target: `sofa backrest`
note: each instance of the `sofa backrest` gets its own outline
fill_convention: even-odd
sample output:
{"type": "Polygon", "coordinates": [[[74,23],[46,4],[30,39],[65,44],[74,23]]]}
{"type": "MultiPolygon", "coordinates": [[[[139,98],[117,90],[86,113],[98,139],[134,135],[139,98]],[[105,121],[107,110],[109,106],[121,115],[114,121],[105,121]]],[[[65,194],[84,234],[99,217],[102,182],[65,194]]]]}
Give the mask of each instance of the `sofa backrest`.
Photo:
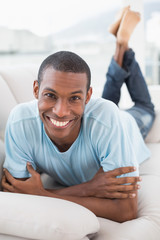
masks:
{"type": "MultiPolygon", "coordinates": [[[[153,102],[155,106],[155,110],[160,110],[160,85],[150,85],[148,86],[152,101],[153,102]]],[[[121,92],[122,93],[121,96],[120,105],[119,103],[120,108],[125,109],[129,108],[134,105],[133,104],[133,103],[128,92],[126,85],[123,85],[121,92]]]]}
{"type": "MultiPolygon", "coordinates": [[[[36,78],[37,80],[37,75],[39,66],[31,64],[32,65],[15,65],[11,67],[5,66],[7,67],[0,68],[0,124],[0,138],[4,139],[4,133],[6,124],[9,114],[11,110],[16,104],[28,101],[34,99],[33,92],[33,83],[36,78]]],[[[149,86],[149,90],[154,104],[155,104],[155,109],[160,111],[160,91],[160,86],[149,86]]],[[[131,107],[133,104],[131,100],[125,85],[122,87],[122,91],[120,104],[120,108],[125,109],[131,107]]],[[[159,117],[156,126],[160,125],[159,124],[160,119],[160,112],[159,113],[159,117]]],[[[158,139],[160,139],[160,134],[159,132],[158,139]]],[[[156,128],[154,132],[157,132],[157,126],[156,128]]],[[[94,81],[92,84],[94,89],[94,81]]],[[[96,96],[94,97],[98,97],[100,96],[96,96]]]]}
{"type": "Polygon", "coordinates": [[[32,100],[34,97],[32,88],[34,80],[37,79],[38,66],[34,65],[16,65],[12,67],[6,67],[0,68],[0,114],[1,112],[0,119],[0,136],[2,139],[4,135],[4,131],[8,117],[9,114],[11,110],[16,104],[32,100]]]}

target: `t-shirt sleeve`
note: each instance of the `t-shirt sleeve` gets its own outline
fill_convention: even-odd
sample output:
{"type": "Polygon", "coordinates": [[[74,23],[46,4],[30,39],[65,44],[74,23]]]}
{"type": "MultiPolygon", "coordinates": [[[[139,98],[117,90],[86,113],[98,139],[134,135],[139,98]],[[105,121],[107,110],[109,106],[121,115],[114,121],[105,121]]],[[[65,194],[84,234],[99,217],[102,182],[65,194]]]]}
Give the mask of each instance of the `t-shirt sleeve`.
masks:
{"type": "Polygon", "coordinates": [[[5,168],[10,172],[13,177],[20,178],[26,178],[30,177],[30,175],[28,171],[26,166],[27,162],[30,162],[34,168],[35,169],[37,168],[36,167],[33,161],[31,153],[31,149],[30,144],[27,140],[25,133],[25,131],[19,122],[13,123],[12,123],[9,119],[6,127],[5,140],[5,146],[6,156],[4,164],[4,168],[5,168]]]}
{"type": "MultiPolygon", "coordinates": [[[[106,127],[105,126],[101,126],[99,130],[99,134],[98,149],[98,154],[100,162],[100,164],[105,172],[108,171],[113,170],[120,167],[135,166],[137,170],[133,172],[126,174],[120,176],[138,176],[139,174],[139,166],[137,157],[136,152],[132,143],[132,136],[129,134],[128,127],[123,123],[121,121],[118,114],[114,114],[113,118],[111,122],[111,125],[106,127]]],[[[138,131],[139,131],[137,128],[134,129],[139,135],[138,131]]]]}

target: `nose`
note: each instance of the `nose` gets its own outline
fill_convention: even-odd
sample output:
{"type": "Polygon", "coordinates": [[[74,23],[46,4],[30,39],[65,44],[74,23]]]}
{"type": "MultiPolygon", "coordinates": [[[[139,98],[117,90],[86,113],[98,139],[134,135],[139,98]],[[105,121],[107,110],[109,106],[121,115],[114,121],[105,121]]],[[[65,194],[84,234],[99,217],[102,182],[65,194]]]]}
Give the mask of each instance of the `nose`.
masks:
{"type": "Polygon", "coordinates": [[[60,99],[59,98],[54,106],[53,110],[54,114],[55,114],[60,118],[67,116],[69,113],[69,108],[67,102],[63,100],[60,99]]]}

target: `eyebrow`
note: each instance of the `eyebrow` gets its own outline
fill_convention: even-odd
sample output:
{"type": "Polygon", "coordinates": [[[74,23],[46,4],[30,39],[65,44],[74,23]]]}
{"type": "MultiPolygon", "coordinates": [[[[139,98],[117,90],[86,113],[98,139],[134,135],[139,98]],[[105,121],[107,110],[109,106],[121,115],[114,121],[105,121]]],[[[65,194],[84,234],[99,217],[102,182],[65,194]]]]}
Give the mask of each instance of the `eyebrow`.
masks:
{"type": "MultiPolygon", "coordinates": [[[[54,89],[50,88],[45,88],[44,90],[50,91],[57,94],[57,93],[54,89]]],[[[78,91],[71,92],[71,94],[75,94],[79,93],[82,94],[84,92],[81,90],[76,90],[78,91]]]]}
{"type": "Polygon", "coordinates": [[[82,95],[83,91],[81,90],[77,90],[79,91],[75,91],[70,94],[74,94],[81,93],[82,95]]]}
{"type": "Polygon", "coordinates": [[[56,93],[58,93],[56,91],[50,88],[44,88],[44,90],[50,91],[56,93]]]}

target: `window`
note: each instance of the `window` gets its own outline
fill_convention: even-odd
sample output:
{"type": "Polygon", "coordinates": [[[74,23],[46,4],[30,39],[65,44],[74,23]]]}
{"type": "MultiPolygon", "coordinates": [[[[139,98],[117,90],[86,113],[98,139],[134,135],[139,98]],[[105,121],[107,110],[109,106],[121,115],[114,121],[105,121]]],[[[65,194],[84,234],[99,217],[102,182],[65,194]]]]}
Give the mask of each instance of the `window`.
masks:
{"type": "Polygon", "coordinates": [[[144,27],[142,22],[133,39],[133,47],[136,51],[137,57],[140,64],[144,70],[148,84],[159,84],[160,80],[160,41],[157,40],[160,39],[160,0],[137,0],[131,1],[123,0],[119,1],[115,0],[110,1],[102,0],[43,0],[13,0],[5,0],[1,1],[0,16],[0,33],[1,37],[0,52],[0,65],[17,64],[40,64],[45,57],[54,52],[61,50],[69,50],[77,53],[85,59],[91,68],[92,76],[93,96],[101,96],[102,91],[105,80],[105,75],[111,58],[115,49],[115,39],[112,35],[108,33],[108,27],[113,21],[117,12],[122,6],[130,4],[136,9],[137,6],[144,10],[144,27]],[[138,45],[136,36],[138,36],[138,45]]]}
{"type": "Polygon", "coordinates": [[[92,74],[92,83],[95,95],[101,95],[105,79],[105,73],[114,49],[114,42],[112,37],[108,32],[108,27],[115,17],[115,13],[120,9],[121,1],[114,0],[110,1],[102,0],[66,0],[36,0],[32,1],[18,0],[6,0],[1,2],[0,17],[1,26],[0,27],[1,40],[0,51],[0,65],[29,63],[40,64],[45,57],[54,52],[61,50],[68,50],[76,52],[86,60],[91,68],[92,74]]]}
{"type": "Polygon", "coordinates": [[[145,1],[144,10],[144,19],[145,39],[145,74],[147,83],[155,85],[160,84],[160,0],[156,1],[145,1]]]}

